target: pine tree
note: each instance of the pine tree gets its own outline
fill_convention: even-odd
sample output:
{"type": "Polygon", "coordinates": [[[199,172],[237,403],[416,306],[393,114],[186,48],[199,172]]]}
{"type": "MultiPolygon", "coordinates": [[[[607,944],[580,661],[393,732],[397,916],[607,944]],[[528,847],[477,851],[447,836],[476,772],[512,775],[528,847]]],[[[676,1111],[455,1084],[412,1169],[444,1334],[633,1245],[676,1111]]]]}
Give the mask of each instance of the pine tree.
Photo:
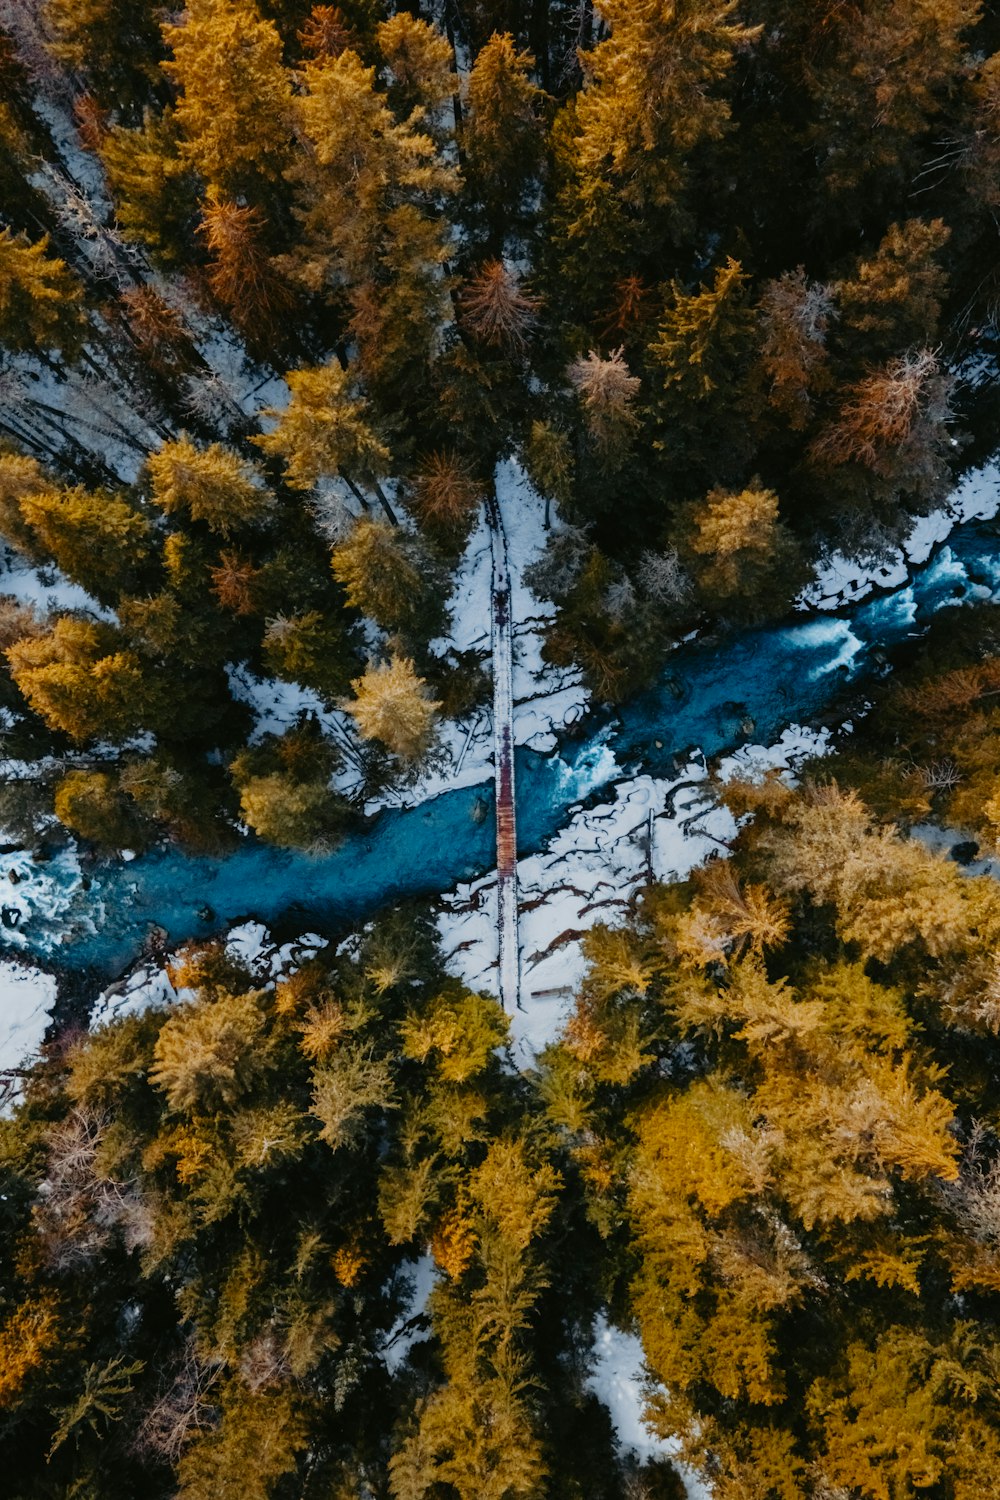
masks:
{"type": "Polygon", "coordinates": [[[12,1308],[0,1328],[0,1408],[11,1408],[22,1398],[26,1388],[34,1377],[38,1376],[56,1353],[66,1334],[60,1325],[58,1300],[51,1291],[43,1297],[30,1297],[12,1308]]]}
{"type": "Polygon", "coordinates": [[[543,147],[542,114],[547,96],[530,80],[535,58],[525,52],[518,52],[512,35],[495,33],[478,53],[468,78],[465,122],[462,138],[465,177],[485,225],[489,245],[499,255],[512,225],[519,225],[524,216],[525,199],[540,168],[543,147]]]}
{"type": "Polygon", "coordinates": [[[417,675],[412,660],[393,656],[389,663],[369,666],[363,677],[351,682],[355,697],[343,705],[352,716],[360,734],[367,739],[378,739],[403,761],[417,761],[427,753],[433,739],[435,716],[441,705],[429,698],[424,680],[417,675]]]}
{"type": "Polygon", "coordinates": [[[928,8],[921,0],[876,0],[853,13],[830,11],[825,49],[808,70],[811,144],[824,154],[824,189],[821,217],[842,227],[845,212],[857,223],[909,185],[921,159],[919,146],[941,112],[962,71],[967,37],[980,14],[979,0],[945,0],[928,8]]]}
{"type": "Polygon", "coordinates": [[[534,420],[524,452],[524,461],[532,483],[546,501],[546,525],[549,521],[549,502],[554,500],[565,513],[571,509],[573,494],[574,460],[569,436],[546,420],[534,420]]]}
{"type": "Polygon", "coordinates": [[[106,849],[141,848],[148,841],[149,831],[121,793],[113,776],[100,772],[73,771],[63,777],[56,789],[54,806],[56,815],[63,824],[90,841],[106,849]]]}
{"type": "Polygon", "coordinates": [[[333,1150],[354,1144],[360,1134],[366,1111],[392,1109],[395,1105],[391,1068],[387,1058],[374,1056],[370,1042],[356,1041],[339,1047],[331,1058],[316,1068],[312,1074],[313,1090],[311,1112],[320,1122],[319,1136],[333,1150]]]}
{"type": "Polygon", "coordinates": [[[759,356],[769,404],[786,419],[794,430],[801,430],[810,420],[814,398],[830,384],[828,341],[830,324],[836,314],[832,287],[809,281],[803,268],[799,267],[764,285],[759,304],[761,343],[759,356]]]}
{"type": "Polygon", "coordinates": [[[222,991],[209,1000],[202,998],[173,1011],[159,1031],[154,1050],[154,1064],[150,1074],[151,1083],[165,1095],[169,1108],[175,1112],[191,1112],[229,1107],[245,1094],[268,1061],[262,1047],[265,1023],[259,993],[232,994],[222,991]]]}
{"type": "Polygon", "coordinates": [[[255,440],[264,451],[285,461],[288,484],[296,488],[309,489],[321,478],[341,476],[353,487],[361,483],[376,489],[379,480],[390,473],[391,454],[368,420],[368,401],[356,393],[352,373],[335,359],[323,366],[290,371],[286,377],[292,399],[284,410],[264,413],[277,418],[275,430],[255,440]]]}
{"type": "Polygon", "coordinates": [[[179,1499],[188,1500],[269,1500],[283,1480],[297,1473],[299,1457],[308,1442],[308,1426],[299,1396],[293,1385],[268,1382],[259,1390],[248,1389],[243,1380],[232,1378],[222,1394],[219,1424],[197,1435],[178,1462],[179,1499]],[[246,1463],[249,1444],[255,1454],[252,1466],[246,1463]]]}
{"type": "Polygon", "coordinates": [[[537,319],[538,299],[522,291],[515,277],[499,259],[486,263],[462,290],[459,297],[463,323],[482,343],[500,348],[511,354],[522,354],[526,348],[528,335],[537,319]]]}
{"type": "Polygon", "coordinates": [[[155,289],[144,284],[123,290],[120,299],[129,336],[135,343],[143,359],[155,374],[175,378],[189,372],[194,362],[193,343],[180,312],[155,289]]]}
{"type": "Polygon", "coordinates": [[[212,256],[207,275],[209,287],[256,349],[271,345],[282,336],[284,319],[291,312],[294,302],[290,289],[277,271],[265,245],[263,216],[257,207],[239,204],[214,192],[204,206],[198,231],[212,256]]]}
{"type": "Polygon", "coordinates": [[[159,696],[145,679],[138,657],[124,646],[120,636],[113,628],[64,616],[58,619],[48,634],[15,642],[6,652],[14,681],[33,709],[52,727],[81,742],[96,737],[116,740],[129,737],[158,715],[159,696]]]}
{"type": "Polygon", "coordinates": [[[861,1340],[851,1341],[833,1372],[816,1380],[809,1393],[810,1415],[822,1434],[820,1467],[831,1483],[864,1494],[897,1498],[918,1495],[945,1480],[955,1495],[972,1497],[990,1484],[989,1473],[1000,1457],[996,1426],[995,1390],[991,1375],[996,1347],[969,1322],[959,1324],[949,1338],[934,1337],[900,1323],[885,1329],[874,1349],[861,1340]]]}
{"type": "Polygon", "coordinates": [[[366,68],[350,49],[335,57],[322,57],[305,70],[306,91],[298,103],[301,127],[311,151],[297,161],[290,173],[298,189],[304,239],[289,261],[291,272],[313,292],[324,292],[336,305],[346,301],[358,341],[361,366],[379,379],[387,378],[389,361],[378,346],[387,334],[407,369],[427,363],[436,350],[440,330],[450,319],[450,304],[442,268],[449,255],[448,228],[440,207],[457,189],[457,175],[439,154],[433,138],[421,129],[419,114],[403,122],[395,121],[385,96],[376,91],[375,68],[366,68]],[[384,298],[394,305],[394,322],[377,315],[384,298]]]}
{"type": "Polygon", "coordinates": [[[355,661],[348,638],[339,622],[326,613],[313,610],[298,614],[272,616],[267,622],[263,642],[265,659],[278,676],[317,690],[332,703],[346,691],[355,661]]]}
{"type": "Polygon", "coordinates": [[[183,437],[163,444],[148,460],[153,499],[169,515],[185,515],[208,526],[213,532],[227,538],[235,532],[259,528],[273,514],[274,500],[263,485],[257,471],[233,452],[216,442],[203,449],[183,437]]]}
{"type": "Polygon", "coordinates": [[[717,268],[712,287],[702,286],[697,292],[688,293],[675,282],[656,338],[649,347],[649,356],[662,380],[664,391],[683,401],[701,401],[733,381],[736,372],[733,366],[748,341],[752,325],[746,302],[747,277],[738,261],[729,258],[724,266],[717,268]]]}
{"type": "Polygon", "coordinates": [[[47,257],[48,236],[32,243],[24,236],[13,235],[8,229],[0,229],[0,346],[15,352],[30,351],[43,354],[56,350],[71,361],[80,350],[86,327],[81,308],[81,290],[75,278],[62,260],[47,257]]]}
{"type": "Polygon", "coordinates": [[[749,426],[755,399],[747,378],[754,347],[755,317],[748,298],[747,277],[739,262],[730,258],[716,270],[712,285],[689,294],[676,281],[672,286],[657,334],[646,350],[650,366],[651,407],[661,434],[657,442],[670,463],[687,465],[721,480],[741,467],[750,446],[749,426]]]}
{"type": "Polygon", "coordinates": [[[263,838],[285,847],[301,848],[318,853],[330,850],[342,839],[348,820],[346,804],[331,788],[331,779],[340,759],[316,718],[304,716],[280,737],[268,735],[262,741],[241,751],[233,760],[229,769],[240,794],[240,811],[244,822],[263,838]]]}
{"type": "Polygon", "coordinates": [[[41,554],[35,533],[25,520],[21,510],[21,501],[52,489],[52,481],[35,458],[12,451],[0,451],[0,536],[14,545],[18,551],[30,558],[40,559],[41,554]]]}
{"type": "Polygon", "coordinates": [[[684,539],[685,551],[691,556],[696,581],[707,599],[718,599],[761,614],[776,610],[780,602],[789,601],[804,580],[793,537],[779,517],[778,497],[755,480],[743,491],[729,492],[719,489],[711,491],[703,503],[694,505],[689,512],[691,530],[684,539]]]}
{"type": "Polygon", "coordinates": [[[336,5],[314,5],[298,35],[305,55],[316,60],[324,57],[335,58],[354,45],[349,23],[342,9],[336,5]]]}
{"type": "Polygon", "coordinates": [[[356,607],[388,631],[423,629],[432,632],[443,621],[443,607],[439,580],[417,538],[383,522],[363,518],[357,522],[345,539],[332,550],[333,574],[344,589],[348,604],[356,607]]]}
{"type": "Polygon", "coordinates": [[[157,8],[147,0],[44,0],[44,16],[52,39],[49,46],[56,57],[77,73],[85,76],[105,107],[132,110],[145,99],[158,80],[157,63],[161,50],[157,8]]]}
{"type": "Polygon", "coordinates": [[[934,352],[924,349],[909,352],[872,371],[845,391],[836,417],[819,431],[809,450],[810,458],[821,467],[857,463],[873,474],[879,483],[869,482],[868,494],[875,499],[880,493],[893,502],[903,494],[921,505],[944,494],[950,477],[945,461],[950,448],[952,378],[941,370],[934,352]]]}
{"type": "Polygon", "coordinates": [[[404,118],[419,110],[418,120],[428,116],[431,122],[444,104],[452,98],[458,86],[451,43],[435,27],[405,11],[401,11],[376,26],[376,43],[391,77],[389,99],[399,117],[404,118]]]}
{"type": "Polygon", "coordinates": [[[148,571],[153,555],[152,531],[146,519],[126,498],[101,492],[92,493],[80,486],[67,490],[48,489],[21,497],[20,512],[43,550],[56,561],[62,571],[102,602],[114,604],[121,593],[135,590],[148,571]]]}
{"type": "Polygon", "coordinates": [[[190,261],[195,247],[194,236],[198,210],[198,181],[180,147],[179,128],[174,112],[168,109],[160,117],[146,111],[142,125],[130,130],[115,124],[104,136],[99,153],[115,201],[116,221],[123,235],[144,245],[157,263],[167,268],[190,261]]]}
{"type": "Polygon", "coordinates": [[[895,353],[909,346],[933,346],[938,338],[941,306],[947,290],[947,278],[938,261],[951,233],[942,220],[910,219],[901,224],[891,224],[873,256],[860,259],[854,276],[837,284],[836,297],[843,323],[853,331],[869,365],[883,353],[895,353]]]}
{"type": "Polygon", "coordinates": [[[469,465],[456,453],[438,451],[431,454],[423,463],[414,480],[413,506],[421,522],[431,530],[452,537],[462,537],[467,532],[482,498],[482,488],[469,465]]]}
{"type": "Polygon", "coordinates": [[[639,416],[635,409],[635,399],[641,387],[641,379],[632,374],[624,358],[624,350],[620,348],[604,359],[592,349],[587,357],[577,359],[568,369],[568,376],[580,399],[588,432],[596,447],[609,463],[620,458],[627,450],[639,426],[639,416]]]}
{"type": "Polygon", "coordinates": [[[698,146],[722,135],[730,112],[721,90],[737,50],[758,34],[737,21],[734,0],[687,0],[676,6],[662,0],[598,0],[595,9],[611,33],[584,57],[585,87],[565,111],[554,141],[561,181],[556,226],[567,239],[572,275],[595,303],[610,275],[622,270],[621,258],[649,245],[665,215],[677,222],[687,178],[687,163],[698,146]]]}
{"type": "Polygon", "coordinates": [[[164,25],[164,38],[174,57],[162,67],[180,91],[175,110],[182,155],[209,186],[234,199],[244,194],[253,204],[269,197],[289,161],[292,126],[292,94],[290,77],[283,65],[281,39],[273,22],[262,19],[252,0],[192,0],[180,24],[164,25]]]}
{"type": "Polygon", "coordinates": [[[441,992],[418,1012],[410,1011],[399,1029],[403,1054],[425,1064],[432,1056],[441,1078],[450,1083],[464,1083],[487,1068],[496,1051],[506,1040],[509,1028],[507,1018],[494,1000],[466,992],[456,983],[441,992]]]}

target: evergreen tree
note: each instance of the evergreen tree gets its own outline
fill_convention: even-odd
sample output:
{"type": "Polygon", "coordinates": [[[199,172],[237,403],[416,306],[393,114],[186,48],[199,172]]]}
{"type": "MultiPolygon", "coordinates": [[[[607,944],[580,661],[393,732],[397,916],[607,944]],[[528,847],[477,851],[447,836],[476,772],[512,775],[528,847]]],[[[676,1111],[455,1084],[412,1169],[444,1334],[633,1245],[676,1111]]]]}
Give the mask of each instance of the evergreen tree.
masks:
{"type": "Polygon", "coordinates": [[[172,109],[158,116],[146,111],[142,124],[130,129],[114,125],[103,137],[99,152],[115,201],[117,223],[124,235],[143,244],[158,263],[168,268],[188,261],[192,255],[198,206],[198,182],[181,150],[178,123],[172,109]]]}
{"type": "Polygon", "coordinates": [[[290,290],[277,272],[264,240],[264,222],[259,209],[221,197],[216,192],[204,205],[199,231],[212,257],[207,277],[212,293],[223,305],[254,348],[273,346],[282,336],[284,319],[294,306],[290,290]]]}
{"type": "Polygon", "coordinates": [[[832,11],[826,21],[826,46],[807,71],[810,99],[810,138],[813,150],[822,153],[825,192],[819,212],[826,223],[837,223],[846,213],[854,223],[865,223],[872,211],[911,180],[920,159],[919,148],[946,104],[962,72],[967,36],[980,15],[979,0],[948,0],[931,8],[916,0],[895,4],[888,0],[870,0],[853,15],[832,11]]]}
{"type": "Polygon", "coordinates": [[[145,678],[137,655],[125,646],[119,634],[112,627],[61,616],[47,634],[17,641],[6,650],[14,681],[33,709],[53,728],[80,742],[95,738],[123,740],[157,718],[162,692],[145,678]]]}
{"type": "Polygon", "coordinates": [[[252,0],[193,0],[180,23],[164,26],[164,36],[173,58],[162,66],[180,92],[175,107],[182,156],[209,186],[234,199],[244,194],[253,204],[268,200],[289,161],[292,125],[291,80],[283,65],[281,39],[273,22],[262,19],[252,0]]]}
{"type": "Polygon", "coordinates": [[[455,453],[437,451],[427,458],[415,478],[414,484],[413,507],[424,526],[446,540],[465,539],[482,497],[482,487],[477,481],[469,465],[455,453]]]}
{"type": "Polygon", "coordinates": [[[185,515],[205,524],[215,533],[227,538],[236,531],[251,530],[264,524],[273,513],[274,501],[263,485],[257,471],[230,450],[215,442],[202,450],[183,437],[167,443],[149,457],[148,464],[153,499],[169,515],[185,515]]]}
{"type": "Polygon", "coordinates": [[[395,755],[405,762],[419,761],[427,752],[433,740],[435,716],[440,704],[430,699],[424,680],[417,675],[412,661],[394,656],[388,663],[370,665],[362,677],[351,682],[355,697],[344,704],[364,739],[379,739],[395,755]]]}
{"type": "Polygon", "coordinates": [[[440,208],[457,188],[456,174],[438,153],[433,138],[421,129],[419,114],[397,123],[385,97],[376,90],[375,68],[367,68],[350,49],[335,57],[323,57],[308,66],[305,76],[306,91],[298,102],[301,129],[311,149],[290,170],[298,191],[304,240],[289,262],[293,273],[312,291],[323,291],[335,303],[345,302],[359,342],[359,363],[381,381],[389,373],[379,342],[388,335],[407,371],[426,363],[435,352],[439,330],[451,316],[442,268],[449,254],[447,227],[440,208]],[[385,298],[393,305],[393,320],[378,315],[385,298]]]}
{"type": "Polygon", "coordinates": [[[114,604],[121,593],[133,590],[148,573],[154,552],[150,525],[138,509],[125,498],[100,492],[92,493],[79,486],[69,490],[50,489],[22,495],[19,511],[43,552],[53,557],[62,570],[103,603],[114,604]]]}
{"type": "Polygon", "coordinates": [[[808,281],[803,266],[764,285],[758,306],[761,341],[759,358],[768,402],[796,431],[805,428],[811,419],[814,401],[830,384],[828,336],[831,323],[836,314],[832,287],[808,281]]]}
{"type": "Polygon", "coordinates": [[[566,266],[592,306],[614,271],[621,273],[622,260],[655,245],[658,225],[681,222],[688,159],[700,144],[720,137],[730,114],[721,87],[732,66],[734,53],[757,35],[736,19],[737,4],[715,0],[686,0],[677,6],[658,0],[599,0],[595,8],[611,33],[584,57],[585,89],[566,109],[557,127],[555,145],[560,182],[556,227],[567,243],[566,266]]]}
{"type": "Polygon", "coordinates": [[[707,600],[725,601],[723,606],[753,613],[777,612],[781,601],[789,602],[806,577],[798,562],[795,542],[779,516],[779,498],[756,481],[740,492],[712,491],[703,503],[694,505],[689,512],[690,531],[681,544],[692,560],[695,580],[707,600]]]}
{"type": "Polygon", "coordinates": [[[747,380],[755,333],[755,317],[748,300],[746,275],[738,262],[730,259],[715,272],[713,284],[690,294],[674,282],[656,336],[646,352],[651,368],[650,407],[660,435],[657,442],[670,466],[683,473],[694,469],[725,482],[740,469],[752,444],[748,429],[756,400],[747,380]]]}
{"type": "Polygon", "coordinates": [[[63,824],[86,839],[106,849],[141,848],[148,842],[150,830],[120,790],[113,776],[102,772],[73,771],[63,777],[56,789],[54,806],[56,815],[63,824]]]}
{"type": "Polygon", "coordinates": [[[570,367],[568,373],[570,381],[579,395],[588,432],[598,451],[609,464],[619,460],[627,451],[639,425],[639,416],[635,409],[635,399],[641,387],[641,379],[632,374],[623,356],[624,350],[620,348],[604,359],[591,349],[587,357],[576,360],[570,367]]]}
{"type": "Polygon", "coordinates": [[[336,619],[318,609],[295,615],[277,615],[267,621],[263,642],[265,658],[277,675],[318,691],[331,703],[346,691],[355,662],[347,635],[336,619]]]}
{"type": "Polygon", "coordinates": [[[84,75],[104,106],[132,112],[145,101],[158,80],[157,64],[161,51],[157,8],[145,0],[45,0],[44,16],[52,38],[50,45],[55,56],[78,74],[84,75]]]}
{"type": "Polygon", "coordinates": [[[452,98],[458,86],[458,79],[453,69],[454,59],[450,42],[431,25],[405,11],[401,11],[376,26],[376,43],[391,77],[389,99],[399,117],[404,118],[418,111],[432,121],[443,105],[452,98]]]}
{"type": "Polygon", "coordinates": [[[386,630],[424,630],[434,635],[443,623],[444,613],[439,579],[416,538],[380,521],[360,519],[332,554],[333,574],[344,589],[348,604],[357,607],[386,630]]]}
{"type": "Polygon", "coordinates": [[[0,229],[0,346],[14,352],[30,351],[45,354],[58,350],[71,361],[78,353],[84,337],[85,323],[81,307],[81,289],[63,261],[47,255],[48,237],[31,244],[25,236],[16,236],[7,229],[0,229]]]}
{"type": "Polygon", "coordinates": [[[463,323],[481,342],[500,348],[511,354],[523,353],[527,345],[527,335],[537,318],[538,300],[521,290],[516,279],[502,261],[495,260],[486,263],[460,293],[463,323]]]}
{"type": "MultiPolygon", "coordinates": [[[[288,484],[298,488],[309,488],[322,478],[343,476],[353,489],[360,483],[377,489],[378,481],[390,472],[390,452],[368,420],[368,400],[356,393],[351,371],[334,359],[324,366],[290,371],[286,377],[292,399],[284,410],[265,413],[278,419],[275,430],[255,440],[264,451],[285,461],[288,484]]],[[[366,508],[369,502],[359,495],[366,508]]]]}
{"type": "Polygon", "coordinates": [[[854,276],[837,284],[836,295],[842,321],[856,335],[861,335],[869,363],[876,351],[896,352],[911,345],[933,345],[937,337],[942,303],[947,289],[947,278],[938,261],[951,233],[942,220],[911,219],[902,224],[892,224],[872,257],[860,259],[854,276]]]}
{"type": "Polygon", "coordinates": [[[505,239],[513,226],[520,226],[525,220],[525,200],[540,169],[543,148],[542,113],[546,95],[530,80],[535,58],[517,49],[512,35],[495,33],[478,53],[468,78],[465,123],[462,138],[465,176],[483,222],[489,247],[497,254],[502,253],[505,239]]]}
{"type": "Polygon", "coordinates": [[[34,532],[25,519],[21,509],[21,501],[44,493],[52,488],[52,482],[36,459],[13,451],[0,451],[0,534],[28,558],[38,559],[42,555],[34,532]]]}

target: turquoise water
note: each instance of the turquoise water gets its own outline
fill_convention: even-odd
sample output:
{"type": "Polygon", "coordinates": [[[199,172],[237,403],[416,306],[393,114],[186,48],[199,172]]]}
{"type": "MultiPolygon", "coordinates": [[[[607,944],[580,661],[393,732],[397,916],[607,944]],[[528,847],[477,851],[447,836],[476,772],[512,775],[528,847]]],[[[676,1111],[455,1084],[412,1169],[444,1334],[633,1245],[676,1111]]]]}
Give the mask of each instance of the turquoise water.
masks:
{"type": "MultiPolygon", "coordinates": [[[[118,973],[139,953],[152,927],[162,928],[170,945],[253,917],[272,924],[280,918],[304,932],[312,922],[348,924],[399,898],[432,895],[491,869],[495,858],[491,782],[441,795],[414,808],[387,811],[367,830],[320,859],[274,849],[251,840],[222,860],[192,856],[175,849],[153,851],[127,863],[115,860],[92,871],[87,885],[71,852],[41,864],[17,854],[4,861],[22,877],[11,889],[4,915],[8,947],[48,957],[60,967],[118,973]]],[[[835,614],[813,615],[745,632],[722,642],[688,645],[675,651],[659,686],[612,715],[593,715],[580,737],[546,757],[524,749],[517,753],[519,853],[536,852],[565,822],[571,809],[584,798],[637,769],[670,775],[677,755],[696,745],[710,756],[744,741],[769,744],[788,723],[815,720],[847,686],[880,669],[880,653],[922,629],[941,606],[1000,597],[1000,533],[993,523],[971,523],[958,532],[901,587],[835,614]]]]}

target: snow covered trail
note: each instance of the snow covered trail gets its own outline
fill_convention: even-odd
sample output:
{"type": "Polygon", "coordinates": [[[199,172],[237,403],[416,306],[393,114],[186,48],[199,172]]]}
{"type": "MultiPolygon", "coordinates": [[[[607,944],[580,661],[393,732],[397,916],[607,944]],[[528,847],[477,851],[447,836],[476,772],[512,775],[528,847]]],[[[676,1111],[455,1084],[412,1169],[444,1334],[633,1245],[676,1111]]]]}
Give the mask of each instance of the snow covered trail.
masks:
{"type": "Polygon", "coordinates": [[[520,1006],[520,955],[518,917],[513,701],[513,632],[510,579],[505,529],[495,486],[491,486],[485,505],[491,540],[492,570],[491,597],[491,630],[493,673],[493,716],[497,857],[497,925],[499,949],[499,977],[500,1003],[511,1014],[520,1006]]]}

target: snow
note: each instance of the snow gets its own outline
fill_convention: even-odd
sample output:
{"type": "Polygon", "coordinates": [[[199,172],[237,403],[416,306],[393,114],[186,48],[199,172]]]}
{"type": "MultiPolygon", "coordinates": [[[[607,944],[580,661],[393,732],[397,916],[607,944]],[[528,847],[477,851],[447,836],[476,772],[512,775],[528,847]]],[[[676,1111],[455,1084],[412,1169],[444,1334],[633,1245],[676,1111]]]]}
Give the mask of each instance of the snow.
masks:
{"type": "Polygon", "coordinates": [[[608,1409],[622,1450],[633,1455],[643,1464],[655,1459],[667,1459],[674,1462],[689,1500],[711,1500],[711,1491],[686,1467],[676,1463],[675,1456],[679,1446],[676,1439],[660,1439],[651,1433],[643,1420],[643,1386],[649,1382],[641,1343],[637,1337],[610,1324],[603,1314],[599,1314],[594,1325],[594,1364],[587,1381],[588,1386],[608,1409]]]}
{"type": "Polygon", "coordinates": [[[23,604],[34,606],[41,615],[62,611],[79,611],[108,622],[116,622],[114,614],[96,601],[80,586],[71,582],[53,565],[34,569],[12,549],[3,546],[0,561],[0,594],[15,598],[23,604]]]}
{"type": "MultiPolygon", "coordinates": [[[[540,853],[519,860],[521,972],[521,1005],[510,1014],[512,1054],[519,1068],[531,1068],[539,1052],[560,1034],[586,967],[580,939],[595,924],[623,922],[637,893],[651,881],[682,880],[713,854],[724,852],[737,830],[732,814],[717,801],[705,761],[695,757],[672,779],[643,775],[623,779],[610,789],[614,798],[592,808],[578,807],[540,853]]],[[[473,989],[498,993],[495,873],[459,887],[441,900],[437,921],[448,968],[473,989]]],[[[719,763],[722,781],[738,775],[755,779],[774,767],[791,776],[802,760],[828,752],[832,733],[791,725],[773,746],[745,745],[719,763]]],[[[612,752],[605,746],[596,749],[589,772],[597,786],[615,769],[612,752]]],[[[587,772],[579,773],[579,797],[588,796],[587,772]]]]}
{"type": "Polygon", "coordinates": [[[52,975],[8,960],[0,960],[0,1070],[15,1068],[37,1051],[49,1022],[51,1009],[56,999],[56,980],[52,975]]]}
{"type": "Polygon", "coordinates": [[[268,984],[297,971],[327,945],[327,940],[317,934],[308,933],[280,946],[275,943],[269,930],[263,923],[251,921],[229,930],[225,940],[227,952],[247,967],[256,982],[268,984]]]}
{"type": "Polygon", "coordinates": [[[412,1281],[412,1290],[407,1308],[390,1331],[382,1348],[382,1356],[390,1374],[395,1374],[408,1356],[413,1346],[429,1337],[425,1314],[429,1297],[437,1277],[436,1265],[431,1255],[426,1253],[414,1262],[404,1263],[403,1271],[412,1281]]]}
{"type": "MultiPolygon", "coordinates": [[[[513,636],[514,743],[543,753],[555,749],[558,733],[581,718],[590,701],[579,670],[554,667],[542,661],[545,628],[555,614],[555,604],[537,599],[524,582],[525,572],[545,548],[544,503],[516,462],[509,459],[498,466],[495,477],[497,496],[507,538],[513,636]]],[[[490,781],[493,774],[492,724],[488,711],[479,710],[463,721],[444,721],[440,726],[438,751],[431,766],[414,784],[388,792],[366,806],[367,812],[388,805],[413,805],[446,791],[490,781]]],[[[451,621],[449,635],[431,644],[438,656],[451,650],[478,652],[486,662],[491,650],[491,538],[485,515],[481,516],[466,545],[448,601],[451,621]]]]}
{"type": "MultiPolygon", "coordinates": [[[[269,930],[262,922],[249,921],[229,930],[222,938],[228,953],[247,967],[254,983],[266,988],[281,978],[289,977],[327,945],[327,939],[313,933],[307,933],[281,945],[275,942],[269,930]]],[[[108,986],[99,996],[92,1010],[90,1023],[92,1028],[127,1015],[142,1013],[146,1009],[170,1005],[191,998],[191,991],[173,986],[167,971],[168,959],[147,959],[138,964],[129,974],[108,986]]]]}
{"type": "Polygon", "coordinates": [[[894,589],[906,582],[910,566],[926,561],[934,547],[948,536],[955,526],[976,518],[985,519],[996,515],[1000,504],[1000,467],[990,462],[964,476],[943,506],[929,515],[917,519],[901,546],[887,560],[855,559],[836,551],[816,567],[814,581],[803,590],[795,604],[800,609],[836,610],[871,593],[874,588],[894,589]]]}

